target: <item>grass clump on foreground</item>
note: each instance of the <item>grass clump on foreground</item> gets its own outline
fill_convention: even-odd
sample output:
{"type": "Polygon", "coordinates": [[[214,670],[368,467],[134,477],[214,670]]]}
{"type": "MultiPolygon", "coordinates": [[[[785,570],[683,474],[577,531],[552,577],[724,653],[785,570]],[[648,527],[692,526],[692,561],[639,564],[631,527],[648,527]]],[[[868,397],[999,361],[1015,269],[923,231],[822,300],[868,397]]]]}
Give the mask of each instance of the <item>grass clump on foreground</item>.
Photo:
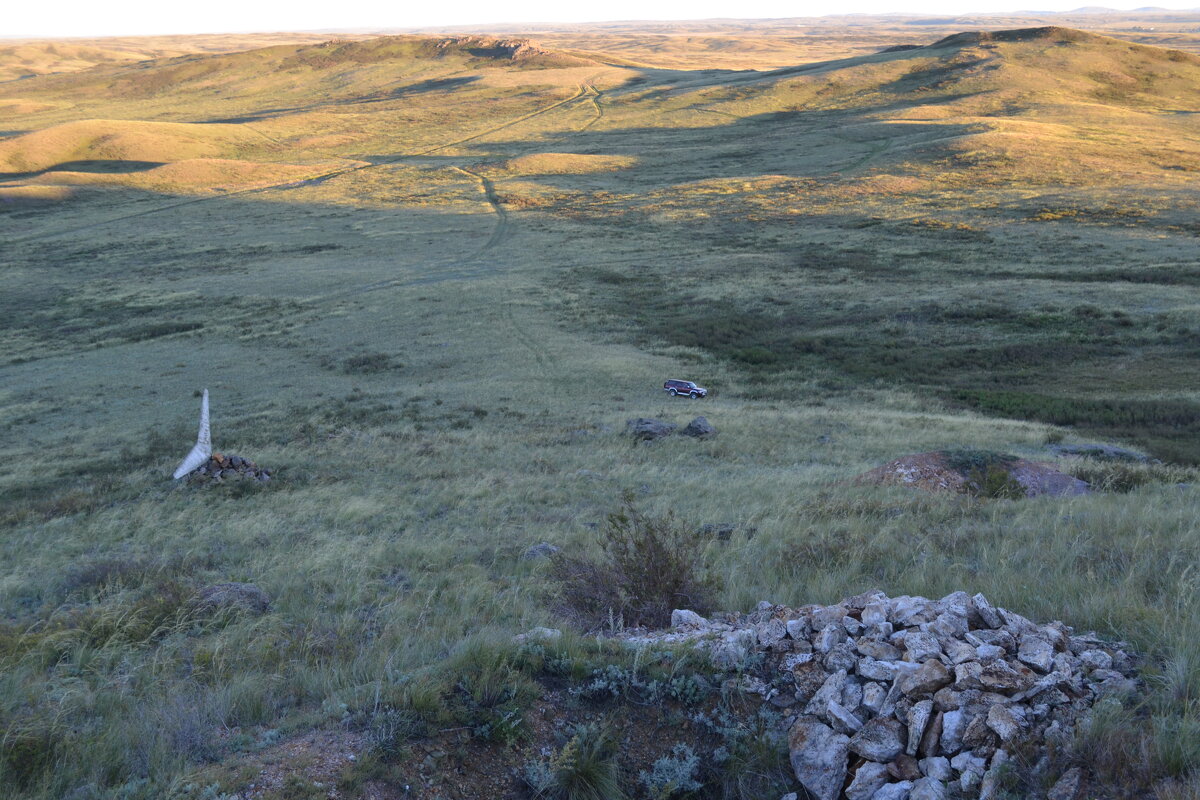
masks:
{"type": "Polygon", "coordinates": [[[1147,697],[1102,710],[1063,759],[1096,769],[1098,795],[1184,797],[1197,791],[1200,702],[1200,498],[1197,494],[1193,180],[1196,64],[1162,51],[1045,32],[1016,40],[963,40],[801,72],[707,74],[511,58],[502,51],[390,40],[354,47],[292,47],[9,82],[0,91],[36,108],[4,142],[1,291],[15,309],[0,325],[0,784],[15,798],[208,798],[254,785],[268,798],[412,789],[417,796],[560,795],[612,776],[631,797],[701,783],[695,796],[774,798],[796,788],[772,725],[745,695],[689,653],[627,651],[569,630],[559,640],[512,642],[524,630],[660,622],[674,604],[747,611],[763,600],[794,606],[834,601],[870,589],[937,597],[962,588],[1026,615],[1129,641],[1146,657],[1147,697]],[[903,454],[968,449],[1054,462],[1108,491],[1067,499],[984,499],[850,485],[853,477],[903,454]],[[272,468],[269,484],[173,485],[166,477],[193,440],[194,390],[212,390],[214,444],[272,468]],[[720,435],[635,446],[617,431],[638,415],[684,422],[700,408],[720,435]],[[1170,464],[1115,464],[1056,456],[1046,443],[1112,437],[1147,449],[1170,464]],[[214,584],[255,584],[270,604],[213,610],[196,599],[214,584]],[[692,377],[715,390],[702,406],[663,397],[663,377],[692,377]],[[594,619],[559,612],[573,595],[596,598],[594,619]],[[556,563],[522,557],[541,541],[563,548],[556,563]],[[1093,128],[1104,102],[1116,109],[1102,137],[1093,128]],[[1143,75],[1115,96],[1108,76],[1143,75]]]}

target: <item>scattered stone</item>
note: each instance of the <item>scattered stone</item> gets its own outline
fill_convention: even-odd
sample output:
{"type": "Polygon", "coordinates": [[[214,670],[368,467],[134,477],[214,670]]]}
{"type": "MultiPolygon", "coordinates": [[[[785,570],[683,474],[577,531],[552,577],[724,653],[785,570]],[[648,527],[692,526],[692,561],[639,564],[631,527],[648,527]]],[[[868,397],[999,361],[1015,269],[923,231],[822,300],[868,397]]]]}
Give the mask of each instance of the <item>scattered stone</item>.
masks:
{"type": "Polygon", "coordinates": [[[638,418],[627,421],[626,431],[638,441],[652,441],[669,436],[677,429],[678,425],[653,418],[638,418]]]}
{"type": "Polygon", "coordinates": [[[793,726],[789,735],[790,761],[797,779],[817,800],[838,800],[848,769],[848,738],[816,720],[801,717],[793,726]]]}
{"type": "Polygon", "coordinates": [[[547,542],[542,542],[526,549],[521,556],[522,560],[537,560],[551,557],[560,552],[561,548],[547,542]]]}
{"type": "Polygon", "coordinates": [[[254,461],[239,456],[214,453],[207,460],[187,475],[186,479],[189,484],[200,485],[222,483],[228,480],[243,479],[254,480],[261,483],[269,482],[274,474],[271,469],[259,467],[254,461]]]}
{"type": "Polygon", "coordinates": [[[715,436],[717,432],[704,416],[698,416],[680,431],[681,435],[699,438],[709,438],[715,436]]]}
{"type": "Polygon", "coordinates": [[[215,613],[227,610],[235,610],[257,615],[265,614],[270,608],[270,598],[264,591],[254,584],[248,583],[222,583],[202,587],[193,600],[192,606],[195,611],[205,613],[215,613]]]}

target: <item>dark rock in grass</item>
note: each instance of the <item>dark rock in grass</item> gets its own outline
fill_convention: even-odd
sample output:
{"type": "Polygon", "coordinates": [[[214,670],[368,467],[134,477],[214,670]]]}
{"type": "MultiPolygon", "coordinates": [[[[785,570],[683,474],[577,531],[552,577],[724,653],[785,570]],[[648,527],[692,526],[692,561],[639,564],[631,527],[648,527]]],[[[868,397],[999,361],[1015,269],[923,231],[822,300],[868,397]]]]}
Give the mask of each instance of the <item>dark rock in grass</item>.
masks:
{"type": "Polygon", "coordinates": [[[704,416],[698,416],[689,423],[680,433],[686,436],[698,438],[709,438],[716,435],[717,431],[708,421],[704,416]]]}
{"type": "Polygon", "coordinates": [[[561,551],[560,548],[547,542],[543,542],[527,548],[521,556],[522,560],[536,560],[549,558],[561,551]]]}
{"type": "Polygon", "coordinates": [[[1089,484],[1073,476],[1052,469],[1045,465],[1020,461],[1009,472],[1010,476],[1021,485],[1028,497],[1047,495],[1054,497],[1064,497],[1088,494],[1090,490],[1089,484]]]}
{"type": "Polygon", "coordinates": [[[701,535],[708,536],[714,536],[721,541],[727,541],[731,538],[737,527],[736,523],[712,523],[702,525],[698,531],[701,535]]]}
{"type": "Polygon", "coordinates": [[[626,430],[638,441],[653,441],[670,435],[677,429],[678,425],[653,418],[637,418],[627,422],[626,430]]]}
{"type": "Polygon", "coordinates": [[[270,606],[270,598],[264,591],[254,584],[246,583],[222,583],[204,587],[198,592],[193,604],[194,609],[201,612],[216,613],[226,610],[238,610],[254,615],[266,614],[270,606]]]}

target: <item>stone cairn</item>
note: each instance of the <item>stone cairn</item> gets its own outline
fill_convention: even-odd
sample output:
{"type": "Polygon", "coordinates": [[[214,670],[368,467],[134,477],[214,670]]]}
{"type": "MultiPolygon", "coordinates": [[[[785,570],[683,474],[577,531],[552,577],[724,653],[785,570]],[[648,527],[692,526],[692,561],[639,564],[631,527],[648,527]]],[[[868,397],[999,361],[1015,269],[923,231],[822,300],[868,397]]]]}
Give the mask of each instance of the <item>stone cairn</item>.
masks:
{"type": "MultiPolygon", "coordinates": [[[[676,610],[670,631],[626,633],[631,644],[692,641],[709,652],[715,664],[726,668],[744,664],[756,652],[765,656],[765,672],[743,678],[743,686],[783,712],[796,779],[818,800],[941,800],[996,797],[1001,769],[1015,751],[1038,753],[1044,761],[1034,769],[1048,769],[1048,749],[1069,743],[1080,720],[1102,696],[1140,691],[1134,660],[1124,643],[1106,643],[1092,634],[1077,635],[1061,621],[1039,625],[1012,611],[992,606],[983,595],[957,592],[939,600],[870,592],[831,606],[807,606],[796,609],[762,603],[755,613],[708,620],[691,611],[676,610]]],[[[1060,777],[1048,796],[1057,800],[1076,800],[1083,791],[1081,770],[1073,769],[1060,777]]]]}
{"type": "Polygon", "coordinates": [[[219,483],[237,478],[250,479],[265,483],[272,479],[272,470],[260,467],[249,459],[234,455],[214,453],[207,460],[187,476],[188,481],[194,483],[219,483]]]}

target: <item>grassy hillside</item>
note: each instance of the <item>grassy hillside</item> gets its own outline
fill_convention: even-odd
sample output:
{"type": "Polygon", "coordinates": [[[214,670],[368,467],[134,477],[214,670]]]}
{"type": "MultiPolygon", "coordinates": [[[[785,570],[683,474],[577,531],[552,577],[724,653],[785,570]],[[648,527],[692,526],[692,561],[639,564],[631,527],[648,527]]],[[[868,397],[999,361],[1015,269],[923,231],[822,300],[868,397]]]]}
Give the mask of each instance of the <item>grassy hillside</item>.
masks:
{"type": "MultiPolygon", "coordinates": [[[[541,713],[554,704],[581,718],[602,713],[570,702],[556,677],[534,686],[508,638],[537,624],[563,628],[561,584],[524,550],[545,540],[578,557],[597,553],[605,516],[626,502],[704,534],[694,547],[721,609],[751,610],[757,601],[828,602],[878,586],[892,595],[982,591],[1001,606],[1131,641],[1145,656],[1150,698],[1108,711],[1063,758],[1097,765],[1098,795],[1181,798],[1197,791],[1200,611],[1196,588],[1200,400],[1196,173],[1200,168],[1200,59],[1061,28],[949,38],[921,48],[766,71],[661,69],[498,38],[400,37],[169,59],[0,83],[0,108],[18,108],[18,133],[0,139],[0,327],[0,781],[18,797],[215,797],[257,784],[265,797],[527,796],[508,771],[557,741],[541,713]],[[853,476],[904,453],[964,446],[1053,461],[1107,490],[1072,499],[985,500],[852,485],[853,476]],[[181,485],[166,477],[191,445],[201,388],[212,391],[214,446],[275,469],[269,484],[181,485]],[[629,417],[660,416],[682,424],[701,412],[720,430],[716,439],[636,446],[620,432],[629,417]],[[220,582],[253,582],[273,598],[266,615],[200,613],[195,592],[220,582]],[[1135,465],[1055,457],[1049,443],[1100,440],[1145,450],[1168,463],[1135,465]],[[660,391],[664,377],[692,378],[714,390],[706,402],[672,401],[660,391]],[[481,764],[487,789],[454,777],[481,764]]],[[[661,709],[646,709],[639,740],[667,747],[686,722],[661,709]]],[[[569,673],[625,658],[569,634],[569,673]]],[[[630,746],[623,756],[630,780],[661,752],[630,746]]]]}

